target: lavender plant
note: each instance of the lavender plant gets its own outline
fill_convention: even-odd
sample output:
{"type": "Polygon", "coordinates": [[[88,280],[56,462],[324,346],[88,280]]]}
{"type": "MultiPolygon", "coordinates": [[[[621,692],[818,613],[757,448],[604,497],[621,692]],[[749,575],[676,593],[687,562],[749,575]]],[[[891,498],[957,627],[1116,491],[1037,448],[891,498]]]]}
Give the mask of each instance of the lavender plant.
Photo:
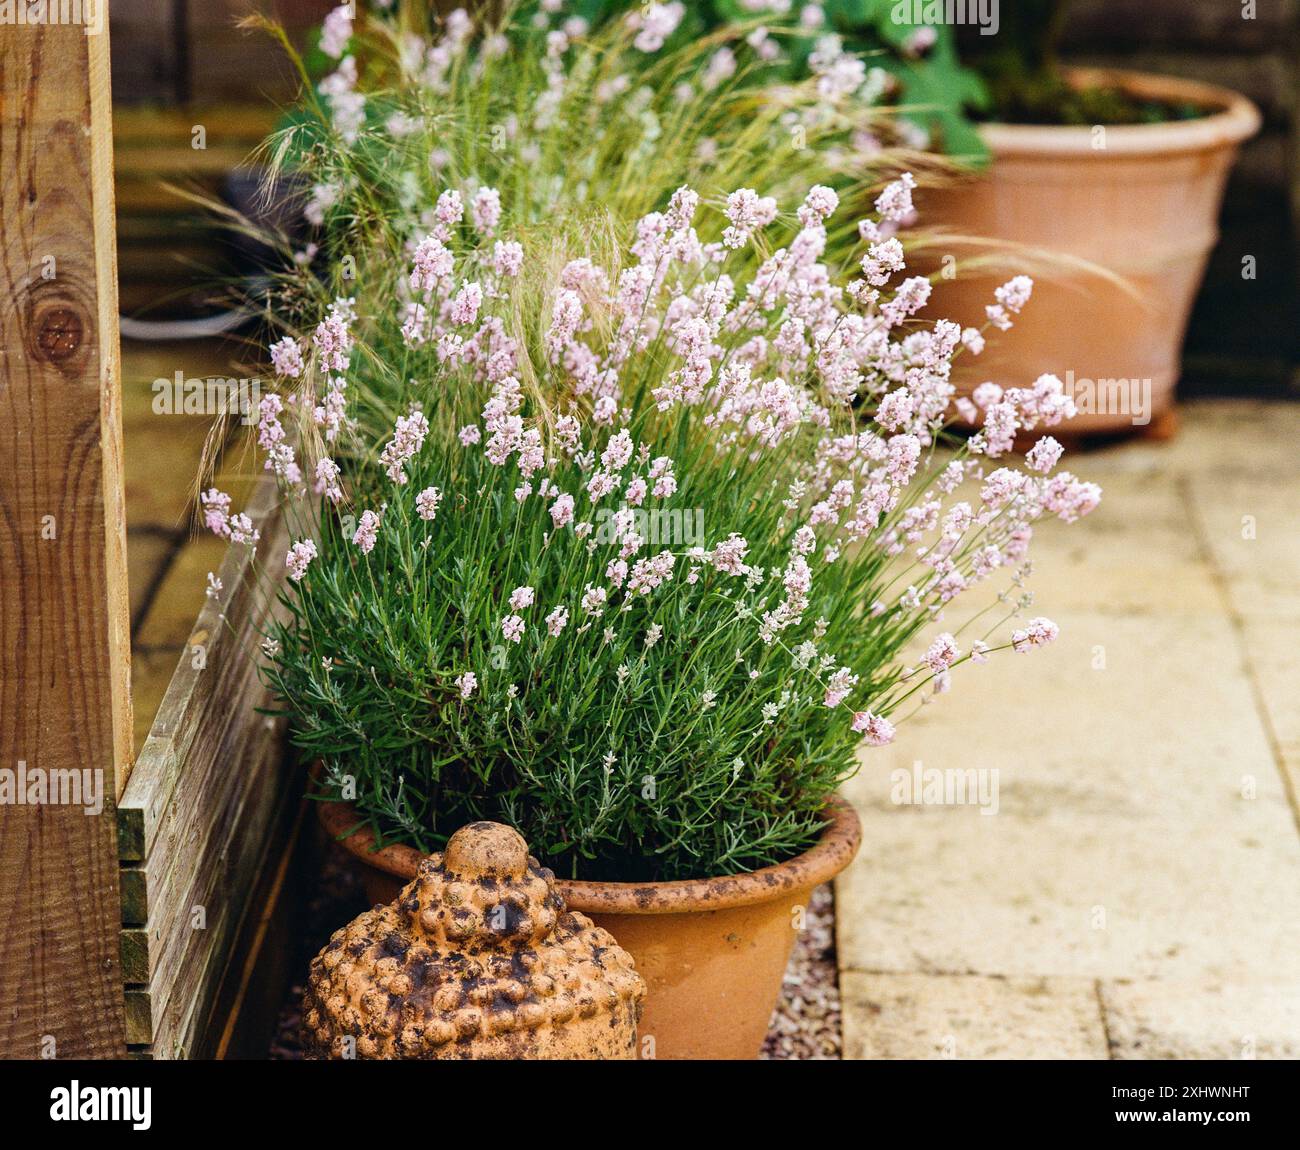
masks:
{"type": "MultiPolygon", "coordinates": [[[[815,185],[791,217],[746,185],[705,203],[686,185],[608,245],[533,226],[514,235],[491,187],[443,190],[399,277],[363,279],[357,299],[336,299],[306,340],[288,335],[271,349],[285,391],[263,399],[258,439],[289,500],[296,531],[281,597],[285,618],[265,637],[264,668],[303,751],[323,764],[325,785],[382,836],[432,850],[467,819],[509,821],[564,874],[641,881],[738,872],[789,858],[815,841],[832,790],[926,700],[994,654],[1029,652],[1057,635],[1047,618],[1022,619],[1027,544],[1039,516],[1073,520],[1096,506],[1100,490],[1056,469],[1061,445],[1042,437],[1021,468],[1002,464],[1018,432],[1055,424],[1073,412],[1060,380],[1046,375],[1023,389],[978,388],[983,429],[960,444],[944,442],[953,409],[979,415],[950,383],[954,359],[981,352],[986,331],[915,320],[931,293],[928,279],[908,276],[897,226],[912,215],[910,174],[881,191],[848,268],[825,262],[839,196],[815,185]],[[374,436],[375,394],[402,398],[390,425],[374,436]],[[983,607],[960,611],[983,588],[983,607]]],[[[212,489],[202,497],[208,525],[220,535],[255,544],[257,528],[212,489]]],[[[1006,330],[1032,288],[1021,276],[998,290],[985,326],[1006,330]]]]}

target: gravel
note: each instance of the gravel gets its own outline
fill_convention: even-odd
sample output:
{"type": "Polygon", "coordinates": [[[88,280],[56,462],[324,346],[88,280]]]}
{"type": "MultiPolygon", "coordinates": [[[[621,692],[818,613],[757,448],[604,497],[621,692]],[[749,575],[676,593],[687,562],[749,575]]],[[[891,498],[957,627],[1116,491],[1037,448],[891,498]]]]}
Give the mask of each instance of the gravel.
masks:
{"type": "MultiPolygon", "coordinates": [[[[835,957],[833,896],[829,885],[815,889],[783,983],[782,997],[775,1010],[761,1057],[766,1060],[805,1059],[837,1059],[841,1057],[840,1006],[835,957]]],[[[305,978],[312,957],[325,945],[333,931],[369,906],[359,881],[343,852],[332,847],[327,852],[316,891],[307,908],[305,928],[299,937],[293,968],[305,978]]],[[[295,1060],[303,1057],[298,1038],[303,982],[295,982],[286,994],[268,1056],[275,1060],[295,1060]]]]}
{"type": "Polygon", "coordinates": [[[815,889],[809,901],[803,932],[799,934],[784,980],[781,998],[773,1015],[761,1058],[771,1060],[812,1060],[839,1059],[841,1054],[840,996],[838,987],[834,924],[834,898],[831,886],[823,885],[815,889]]]}

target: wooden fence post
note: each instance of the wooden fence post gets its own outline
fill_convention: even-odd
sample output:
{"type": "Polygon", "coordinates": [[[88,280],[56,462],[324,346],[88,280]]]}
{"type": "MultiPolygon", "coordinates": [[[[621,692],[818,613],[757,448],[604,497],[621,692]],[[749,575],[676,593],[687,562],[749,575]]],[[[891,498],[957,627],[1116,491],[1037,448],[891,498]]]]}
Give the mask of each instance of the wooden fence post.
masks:
{"type": "MultiPolygon", "coordinates": [[[[0,855],[0,1057],[111,1057],[124,1054],[123,988],[118,945],[120,908],[114,810],[129,768],[131,745],[129,620],[126,575],[107,3],[85,0],[86,25],[0,25],[0,402],[0,855]],[[96,777],[100,782],[101,812],[92,814],[96,777]]],[[[83,9],[83,5],[48,5],[51,12],[83,9]]]]}

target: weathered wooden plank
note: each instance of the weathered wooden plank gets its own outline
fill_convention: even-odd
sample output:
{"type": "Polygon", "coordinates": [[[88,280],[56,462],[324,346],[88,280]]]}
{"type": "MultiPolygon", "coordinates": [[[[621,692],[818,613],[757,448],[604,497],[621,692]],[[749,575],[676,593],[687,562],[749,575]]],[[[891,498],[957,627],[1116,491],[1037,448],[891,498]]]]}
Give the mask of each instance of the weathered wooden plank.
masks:
{"type": "MultiPolygon", "coordinates": [[[[218,989],[229,964],[233,942],[250,907],[249,894],[257,885],[258,870],[266,861],[266,846],[275,814],[280,810],[280,803],[265,800],[253,810],[240,811],[238,844],[241,853],[217,902],[215,914],[210,914],[201,947],[195,946],[178,968],[177,976],[168,989],[160,1011],[156,1010],[153,1050],[157,1058],[189,1057],[202,1041],[218,989]]],[[[248,753],[255,770],[275,776],[284,792],[287,774],[281,770],[283,745],[278,732],[256,728],[260,737],[248,753]]],[[[154,990],[154,1003],[160,1002],[161,985],[154,990]]]]}
{"type": "Polygon", "coordinates": [[[122,473],[120,355],[118,346],[108,31],[65,25],[10,25],[0,36],[0,310],[0,550],[6,568],[0,591],[0,769],[99,771],[104,813],[90,817],[76,804],[0,804],[0,1047],[9,1057],[38,1057],[54,1042],[60,1058],[112,1056],[124,1053],[123,997],[116,937],[119,909],[113,803],[126,782],[131,754],[129,616],[122,473]]]}
{"type": "Polygon", "coordinates": [[[156,992],[172,986],[181,967],[208,944],[209,935],[192,924],[196,907],[210,912],[215,903],[247,893],[235,882],[250,854],[255,854],[265,825],[276,805],[284,784],[276,761],[256,756],[266,742],[262,716],[250,715],[249,721],[233,723],[230,735],[215,758],[212,774],[240,780],[240,786],[227,788],[227,796],[189,823],[190,829],[181,843],[160,842],[146,866],[160,855],[159,878],[150,884],[151,913],[143,929],[123,929],[123,977],[128,982],[149,983],[156,992]]]}
{"type": "Polygon", "coordinates": [[[269,798],[257,796],[251,808],[238,810],[231,821],[234,832],[226,848],[236,858],[218,899],[208,894],[210,914],[204,930],[191,932],[192,947],[166,977],[154,976],[148,985],[126,987],[128,1042],[149,1047],[153,1056],[164,1058],[185,1057],[198,1037],[197,1021],[209,1017],[218,987],[228,965],[231,939],[252,904],[248,893],[258,885],[258,867],[263,864],[271,825],[294,793],[289,774],[282,770],[283,745],[280,731],[257,723],[243,728],[250,737],[243,746],[241,768],[276,784],[269,798]]]}
{"type": "Polygon", "coordinates": [[[120,872],[122,901],[122,910],[121,921],[124,926],[140,926],[146,923],[149,904],[147,884],[143,870],[136,866],[124,866],[120,872]]]}
{"type": "Polygon", "coordinates": [[[127,988],[124,993],[125,1003],[125,1038],[128,1043],[138,1045],[148,1045],[151,1040],[153,1032],[153,1009],[149,992],[141,989],[127,988]]]}

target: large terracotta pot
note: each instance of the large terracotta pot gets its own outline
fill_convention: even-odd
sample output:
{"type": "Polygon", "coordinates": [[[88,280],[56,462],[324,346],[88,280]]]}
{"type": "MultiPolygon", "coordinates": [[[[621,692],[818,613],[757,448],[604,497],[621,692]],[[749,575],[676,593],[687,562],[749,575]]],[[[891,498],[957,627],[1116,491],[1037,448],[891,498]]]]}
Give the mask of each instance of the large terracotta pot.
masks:
{"type": "MultiPolygon", "coordinates": [[[[811,891],[843,870],[853,858],[862,838],[858,819],[850,804],[836,797],[828,808],[829,822],[818,844],[807,852],[780,865],[738,875],[708,879],[642,884],[557,880],[555,886],[571,911],[580,911],[610,933],[632,957],[649,990],[638,1031],[641,1057],[676,1059],[754,1059],[760,1051],[798,929],[811,891]]],[[[373,836],[348,804],[320,802],[318,809],[323,825],[362,866],[367,897],[374,903],[392,902],[398,890],[415,876],[423,855],[412,847],[392,844],[375,852],[373,836]]]]}
{"type": "MultiPolygon", "coordinates": [[[[1111,432],[1144,425],[1171,409],[1187,320],[1217,234],[1218,211],[1238,144],[1258,131],[1261,117],[1252,102],[1232,91],[1192,81],[1124,71],[1077,69],[1068,73],[1075,84],[1118,86],[1136,96],[1215,109],[1214,113],[1194,120],[1106,128],[988,124],[979,129],[993,156],[988,170],[956,187],[917,194],[921,221],[956,233],[1023,245],[1099,265],[1111,276],[1040,262],[1032,300],[1009,333],[992,332],[985,353],[964,368],[962,382],[968,386],[990,379],[1005,386],[1026,386],[1046,371],[1061,376],[1080,404],[1080,415],[1065,428],[1074,433],[1111,432]]],[[[996,270],[962,271],[992,254],[987,249],[940,241],[938,250],[956,256],[957,279],[937,281],[930,311],[966,324],[981,325],[994,288],[1025,260],[1024,254],[1007,250],[996,270]]]]}

